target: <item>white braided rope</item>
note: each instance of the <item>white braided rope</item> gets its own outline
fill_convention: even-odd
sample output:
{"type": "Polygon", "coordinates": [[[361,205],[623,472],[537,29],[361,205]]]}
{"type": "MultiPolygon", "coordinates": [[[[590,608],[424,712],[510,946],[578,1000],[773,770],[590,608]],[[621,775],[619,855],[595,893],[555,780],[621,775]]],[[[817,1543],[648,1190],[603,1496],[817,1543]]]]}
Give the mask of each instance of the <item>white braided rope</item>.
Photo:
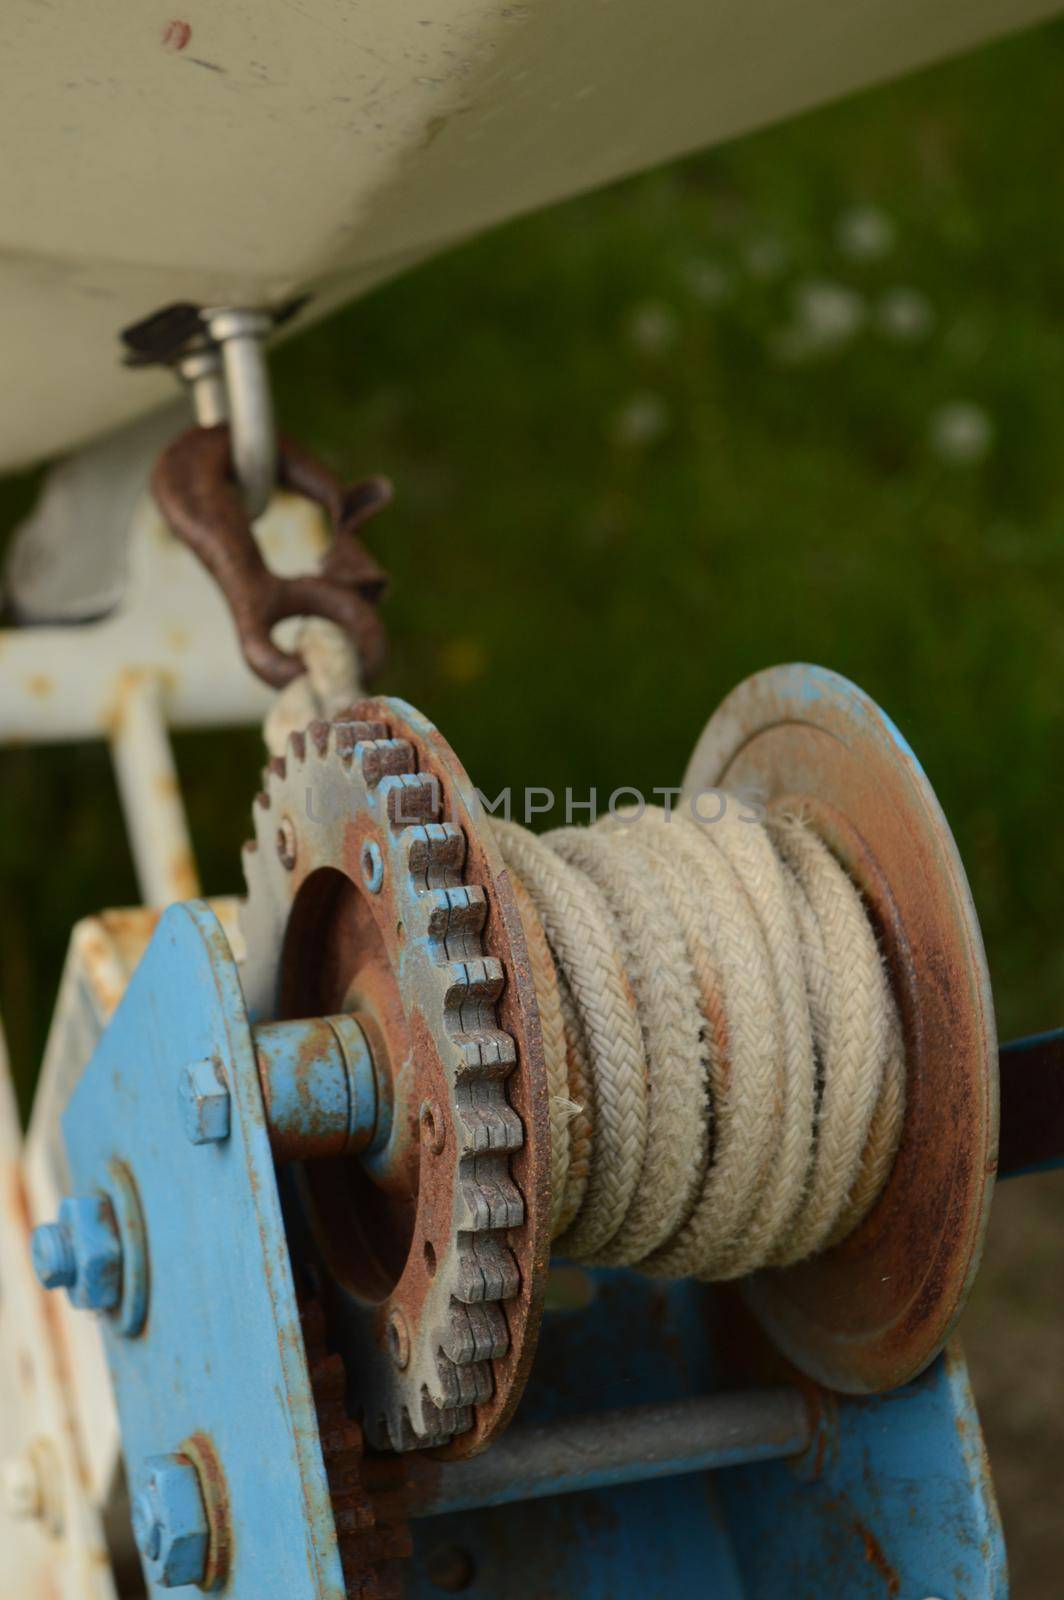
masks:
{"type": "Polygon", "coordinates": [[[725,1278],[799,1260],[843,1238],[868,1212],[888,1175],[901,1130],[904,1105],[904,1058],[898,1016],[861,895],[800,816],[773,816],[764,826],[731,804],[712,825],[656,810],[536,838],[512,823],[494,825],[505,861],[521,881],[556,966],[553,993],[543,972],[536,974],[537,995],[552,1011],[544,1036],[552,1099],[568,1084],[567,1151],[552,1151],[552,1177],[562,1188],[551,1209],[558,1250],[574,1259],[630,1264],[656,1275],[725,1278]]]}
{"type": "Polygon", "coordinates": [[[591,1161],[584,1202],[558,1247],[575,1259],[594,1259],[619,1231],[630,1209],[643,1168],[647,1142],[647,1095],[650,1076],[636,1002],[624,968],[620,935],[612,912],[594,884],[541,840],[512,823],[494,824],[505,861],[519,875],[536,909],[575,1006],[588,1059],[586,1092],[592,1133],[591,1161]]]}
{"type": "Polygon", "coordinates": [[[311,617],[301,622],[294,649],[302,657],[306,671],[278,693],[264,719],[263,737],[271,756],[284,755],[290,733],[303,731],[313,721],[332,717],[361,698],[362,690],[357,649],[351,637],[335,623],[323,618],[311,617]]]}

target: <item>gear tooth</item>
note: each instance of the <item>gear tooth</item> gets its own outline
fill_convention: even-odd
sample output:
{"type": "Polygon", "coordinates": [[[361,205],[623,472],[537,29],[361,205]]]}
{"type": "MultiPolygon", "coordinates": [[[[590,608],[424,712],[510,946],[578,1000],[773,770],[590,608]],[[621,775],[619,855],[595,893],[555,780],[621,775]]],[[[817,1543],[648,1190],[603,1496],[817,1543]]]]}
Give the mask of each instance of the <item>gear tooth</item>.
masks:
{"type": "Polygon", "coordinates": [[[267,810],[271,809],[271,798],[268,792],[264,790],[260,790],[255,797],[255,806],[262,810],[267,810]]]}
{"type": "Polygon", "coordinates": [[[416,753],[412,744],[405,740],[383,737],[366,737],[359,741],[356,752],[364,780],[368,788],[374,789],[390,776],[415,774],[417,767],[416,753]]]}
{"type": "Polygon", "coordinates": [[[446,1005],[463,1005],[470,1001],[493,1005],[501,996],[505,981],[504,968],[496,957],[478,955],[470,959],[440,963],[447,983],[445,998],[446,1005]]]}
{"type": "Polygon", "coordinates": [[[328,1351],[325,1317],[320,1302],[313,1298],[300,1304],[300,1322],[318,1422],[319,1437],[329,1486],[333,1519],[347,1596],[399,1596],[397,1561],[410,1553],[410,1536],[404,1522],[405,1469],[400,1465],[387,1472],[365,1470],[364,1441],[361,1426],[347,1415],[343,1400],[345,1373],[341,1356],[328,1351]]]}
{"type": "Polygon", "coordinates": [[[491,1033],[496,1022],[495,1007],[504,989],[505,975],[501,963],[495,957],[477,957],[466,961],[441,963],[444,982],[444,1021],[449,1033],[465,1038],[484,1029],[491,1033]]]}
{"type": "Polygon", "coordinates": [[[463,830],[455,824],[444,822],[412,826],[404,835],[407,841],[407,862],[416,889],[421,890],[456,887],[466,856],[466,842],[463,830]]]}
{"type": "Polygon", "coordinates": [[[331,724],[327,720],[316,719],[309,724],[306,733],[319,757],[324,757],[328,749],[330,740],[331,724]]]}
{"type": "Polygon", "coordinates": [[[327,1441],[323,1432],[323,1448],[327,1447],[330,1469],[330,1480],[334,1485],[334,1494],[346,1494],[359,1492],[364,1456],[364,1440],[360,1427],[350,1419],[345,1419],[346,1427],[329,1431],[327,1441]]]}
{"type": "Polygon", "coordinates": [[[304,763],[306,754],[306,737],[303,731],[293,731],[289,734],[287,743],[289,755],[299,764],[304,763]]]}
{"type": "Polygon", "coordinates": [[[510,1178],[506,1161],[495,1154],[478,1153],[464,1156],[460,1161],[459,1180],[465,1214],[464,1224],[471,1232],[482,1234],[521,1226],[524,1220],[524,1205],[521,1195],[510,1178]]]}
{"type": "Polygon", "coordinates": [[[397,1415],[382,1415],[378,1420],[376,1441],[398,1452],[403,1452],[419,1448],[424,1442],[415,1429],[407,1406],[402,1406],[397,1415]]]}
{"type": "Polygon", "coordinates": [[[508,1077],[516,1061],[516,1048],[511,1035],[500,1029],[477,1028],[469,1031],[457,1031],[452,1034],[452,1041],[461,1052],[457,1067],[458,1081],[462,1084],[485,1080],[503,1080],[508,1077]]]}
{"type": "Polygon", "coordinates": [[[467,1304],[452,1302],[448,1333],[443,1346],[444,1354],[458,1365],[501,1359],[509,1350],[509,1334],[505,1316],[498,1304],[494,1302],[467,1304]]]}
{"type": "Polygon", "coordinates": [[[431,775],[412,772],[400,775],[388,775],[381,780],[380,791],[385,800],[388,818],[393,827],[400,828],[436,821],[441,807],[440,787],[438,780],[431,775]]]}
{"type": "MultiPolygon", "coordinates": [[[[456,1433],[466,1431],[472,1424],[472,1410],[469,1403],[438,1406],[425,1391],[421,1398],[421,1418],[423,1431],[419,1440],[420,1447],[444,1443],[456,1433]]],[[[458,1384],[446,1383],[444,1391],[459,1394],[458,1384]]],[[[441,1358],[439,1365],[445,1365],[445,1358],[441,1358]]],[[[453,1368],[454,1373],[460,1369],[453,1368]]]]}
{"type": "Polygon", "coordinates": [[[448,1427],[448,1431],[454,1431],[449,1415],[490,1399],[493,1387],[490,1366],[483,1362],[457,1363],[442,1355],[437,1363],[443,1404],[439,1406],[427,1395],[423,1403],[426,1412],[430,1406],[437,1412],[440,1423],[448,1427]]]}
{"type": "MultiPolygon", "coordinates": [[[[333,1491],[332,1502],[333,1516],[338,1536],[341,1541],[349,1540],[351,1536],[361,1534],[373,1528],[374,1522],[374,1510],[367,1496],[359,1493],[344,1494],[333,1491]]],[[[362,1540],[357,1545],[359,1556],[363,1554],[362,1540]]]]}
{"type": "MultiPolygon", "coordinates": [[[[460,1142],[460,1154],[469,1155],[493,1152],[513,1152],[522,1147],[524,1142],[523,1126],[516,1112],[507,1103],[463,1104],[460,1099],[458,1109],[465,1140],[460,1142]]],[[[469,1086],[477,1090],[493,1086],[478,1081],[469,1086]]]]}
{"type": "Polygon", "coordinates": [[[444,959],[461,960],[480,953],[479,939],[487,919],[487,898],[479,885],[461,885],[426,892],[424,904],[427,934],[442,947],[441,952],[444,959]]]}
{"type": "Polygon", "coordinates": [[[516,1263],[508,1247],[491,1233],[471,1232],[463,1237],[467,1247],[459,1251],[459,1283],[455,1291],[457,1299],[467,1304],[510,1299],[517,1293],[520,1280],[516,1263]]]}
{"type": "Polygon", "coordinates": [[[336,749],[345,762],[350,762],[356,753],[358,745],[364,742],[387,739],[389,730],[383,722],[360,719],[351,711],[342,714],[333,720],[333,726],[336,749]]]}
{"type": "Polygon", "coordinates": [[[315,1392],[316,1399],[322,1404],[339,1403],[342,1407],[346,1386],[346,1376],[342,1358],[337,1354],[324,1354],[317,1359],[311,1367],[311,1382],[315,1392]]]}

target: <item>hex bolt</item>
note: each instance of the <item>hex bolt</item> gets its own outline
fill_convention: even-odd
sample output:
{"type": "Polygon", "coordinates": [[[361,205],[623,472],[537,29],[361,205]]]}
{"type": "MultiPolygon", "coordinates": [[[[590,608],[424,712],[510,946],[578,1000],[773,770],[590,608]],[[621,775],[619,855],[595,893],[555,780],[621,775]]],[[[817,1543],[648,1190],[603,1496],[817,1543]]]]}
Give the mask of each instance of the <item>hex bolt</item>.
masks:
{"type": "Polygon", "coordinates": [[[277,456],[276,430],[264,346],[264,342],[275,324],[271,313],[257,308],[233,307],[204,308],[202,316],[211,337],[221,348],[231,432],[231,447],[238,480],[243,490],[248,514],[256,520],[267,508],[276,478],[277,456]]]}
{"type": "Polygon", "coordinates": [[[230,1132],[231,1110],[230,1094],[221,1068],[214,1059],[206,1059],[186,1065],[180,1077],[178,1087],[178,1096],[187,1137],[194,1144],[218,1143],[227,1139],[230,1132]]]}
{"type": "Polygon", "coordinates": [[[210,1533],[205,1503],[197,1469],[191,1460],[179,1453],[149,1457],[144,1461],[132,1498],[132,1520],[134,1536],[148,1577],[160,1587],[173,1588],[203,1583],[207,1573],[210,1533]]]}
{"type": "Polygon", "coordinates": [[[61,1202],[58,1220],[35,1228],[31,1240],[31,1255],[35,1273],[44,1289],[67,1288],[71,1303],[80,1308],[101,1311],[111,1311],[120,1303],[122,1282],[122,1246],[110,1201],[103,1194],[65,1199],[61,1202]]]}

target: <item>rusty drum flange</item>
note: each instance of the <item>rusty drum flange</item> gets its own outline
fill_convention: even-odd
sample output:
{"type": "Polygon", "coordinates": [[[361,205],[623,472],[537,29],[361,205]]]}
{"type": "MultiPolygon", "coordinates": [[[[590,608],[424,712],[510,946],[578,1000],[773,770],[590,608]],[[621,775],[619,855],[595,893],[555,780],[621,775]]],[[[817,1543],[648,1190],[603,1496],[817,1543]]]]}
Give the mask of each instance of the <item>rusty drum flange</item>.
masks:
{"type": "Polygon", "coordinates": [[[882,945],[902,1020],[908,1063],[904,1130],[892,1174],[872,1212],[851,1236],[822,1254],[790,1268],[761,1272],[744,1286],[751,1305],[772,1340],[802,1371],[826,1386],[847,1393],[879,1392],[909,1381],[931,1362],[954,1327],[979,1265],[996,1167],[998,1134],[997,1048],[990,986],[982,940],[964,869],[945,818],[914,754],[886,715],[852,683],[824,669],[794,664],[764,671],[743,682],[716,711],[698,743],[685,776],[685,798],[715,788],[758,792],[769,807],[798,803],[864,895],[882,945]]]}
{"type": "Polygon", "coordinates": [[[547,1095],[539,1024],[522,927],[507,874],[466,772],[433,724],[400,700],[378,698],[291,738],[284,760],[272,762],[255,813],[256,841],[247,851],[245,994],[254,1021],[352,1012],[368,1041],[377,1077],[377,1129],[363,1155],[304,1161],[293,1173],[295,1227],[328,1319],[330,1340],[345,1359],[350,1399],[372,1445],[387,1448],[437,1447],[462,1456],[481,1448],[504,1427],[518,1401],[534,1350],[549,1255],[547,1095]]]}

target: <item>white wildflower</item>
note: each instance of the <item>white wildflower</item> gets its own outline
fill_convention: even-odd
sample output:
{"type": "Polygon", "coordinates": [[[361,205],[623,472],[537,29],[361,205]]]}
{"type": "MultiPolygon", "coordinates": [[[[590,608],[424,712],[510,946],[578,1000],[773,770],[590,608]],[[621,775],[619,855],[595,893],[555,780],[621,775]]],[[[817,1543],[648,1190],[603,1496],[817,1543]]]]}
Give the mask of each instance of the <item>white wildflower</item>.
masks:
{"type": "Polygon", "coordinates": [[[881,299],[876,310],[876,324],[885,336],[897,342],[914,342],[926,338],[933,330],[936,320],[936,314],[930,301],[917,289],[905,286],[889,289],[881,299]]]}
{"type": "Polygon", "coordinates": [[[993,444],[994,430],[992,419],[984,409],[973,402],[961,400],[947,403],[936,409],[931,418],[930,437],[932,448],[941,459],[951,464],[968,465],[978,463],[987,455],[993,444]]]}
{"type": "Polygon", "coordinates": [[[865,300],[858,292],[844,285],[824,280],[809,280],[797,286],[793,296],[791,321],[772,341],[777,356],[783,361],[800,361],[838,350],[847,344],[863,327],[866,317],[865,300]]]}
{"type": "Polygon", "coordinates": [[[658,302],[647,302],[634,308],[627,319],[627,337],[634,348],[644,355],[661,355],[676,342],[678,331],[677,317],[670,307],[658,302]]]}
{"type": "Polygon", "coordinates": [[[879,260],[890,252],[895,242],[895,227],[889,216],[877,207],[867,204],[851,207],[839,218],[836,228],[836,241],[840,252],[850,260],[865,262],[879,260]]]}
{"type": "Polygon", "coordinates": [[[668,431],[669,423],[668,407],[661,396],[648,390],[634,395],[620,407],[613,420],[612,433],[616,443],[625,448],[637,448],[653,443],[668,431]]]}
{"type": "Polygon", "coordinates": [[[749,242],[744,253],[747,269],[751,277],[758,281],[766,282],[779,277],[786,269],[789,263],[789,252],[785,243],[778,237],[766,234],[756,237],[749,242]]]}
{"type": "Polygon", "coordinates": [[[682,271],[683,280],[690,294],[697,300],[705,304],[718,304],[727,298],[732,288],[732,280],[726,268],[718,262],[710,259],[693,259],[684,264],[682,271]]]}

